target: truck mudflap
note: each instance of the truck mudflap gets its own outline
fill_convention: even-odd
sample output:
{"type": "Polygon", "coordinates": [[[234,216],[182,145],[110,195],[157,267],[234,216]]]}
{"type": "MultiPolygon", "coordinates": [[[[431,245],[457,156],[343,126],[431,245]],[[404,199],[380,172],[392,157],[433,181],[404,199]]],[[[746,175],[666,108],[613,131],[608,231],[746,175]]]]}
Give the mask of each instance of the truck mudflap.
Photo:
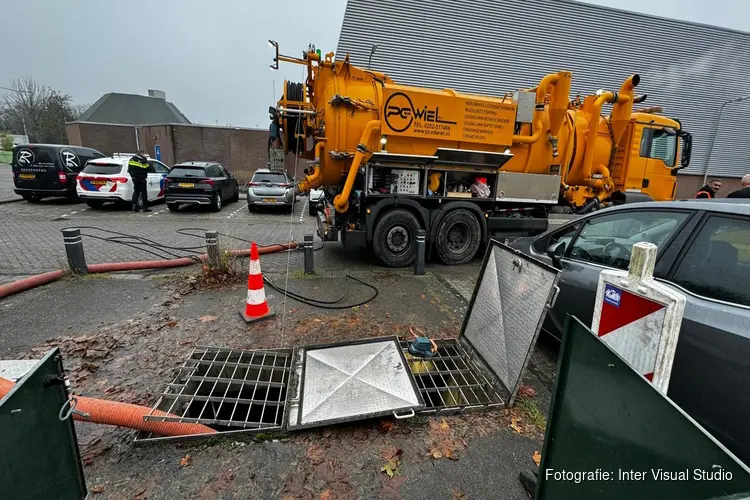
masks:
{"type": "Polygon", "coordinates": [[[319,211],[316,217],[317,227],[318,236],[324,241],[338,241],[338,230],[330,221],[329,223],[329,218],[324,211],[319,211]]]}

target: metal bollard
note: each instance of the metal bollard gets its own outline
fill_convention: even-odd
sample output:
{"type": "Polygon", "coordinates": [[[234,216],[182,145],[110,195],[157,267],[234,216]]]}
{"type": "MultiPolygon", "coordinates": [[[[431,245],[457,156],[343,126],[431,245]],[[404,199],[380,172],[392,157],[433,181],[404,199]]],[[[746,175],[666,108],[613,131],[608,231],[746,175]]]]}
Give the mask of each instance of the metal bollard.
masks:
{"type": "Polygon", "coordinates": [[[218,231],[206,231],[205,234],[207,250],[208,263],[209,267],[214,268],[219,268],[221,263],[218,231]]]}
{"type": "Polygon", "coordinates": [[[416,236],[416,257],[414,267],[414,275],[425,275],[425,261],[426,239],[426,231],[423,229],[418,229],[416,236]]]}
{"type": "Polygon", "coordinates": [[[313,235],[304,235],[304,274],[314,274],[314,263],[313,256],[314,242],[313,235]]]}
{"type": "Polygon", "coordinates": [[[62,229],[67,259],[69,268],[74,273],[78,275],[84,275],[88,273],[87,264],[86,264],[80,229],[74,228],[76,229],[62,229]]]}

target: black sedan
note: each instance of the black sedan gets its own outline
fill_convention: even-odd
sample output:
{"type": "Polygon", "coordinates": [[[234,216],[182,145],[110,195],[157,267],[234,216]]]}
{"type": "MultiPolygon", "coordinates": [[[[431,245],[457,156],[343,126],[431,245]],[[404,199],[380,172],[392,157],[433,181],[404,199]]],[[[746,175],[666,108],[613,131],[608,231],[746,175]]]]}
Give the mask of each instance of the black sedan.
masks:
{"type": "Polygon", "coordinates": [[[585,323],[591,324],[599,275],[602,269],[628,269],[633,244],[642,240],[658,246],[654,275],[657,280],[686,295],[686,303],[667,395],[745,462],[750,463],[750,429],[745,418],[750,414],[750,261],[750,203],[738,200],[685,201],[640,203],[608,208],[577,219],[537,236],[515,240],[511,246],[562,270],[559,296],[544,325],[546,331],[559,339],[567,313],[576,316],[585,323]]]}
{"type": "Polygon", "coordinates": [[[166,178],[165,191],[166,204],[170,211],[177,211],[180,204],[193,204],[208,205],[215,211],[220,211],[225,201],[234,202],[239,201],[239,189],[237,179],[220,164],[215,162],[184,162],[175,165],[169,172],[166,178]]]}

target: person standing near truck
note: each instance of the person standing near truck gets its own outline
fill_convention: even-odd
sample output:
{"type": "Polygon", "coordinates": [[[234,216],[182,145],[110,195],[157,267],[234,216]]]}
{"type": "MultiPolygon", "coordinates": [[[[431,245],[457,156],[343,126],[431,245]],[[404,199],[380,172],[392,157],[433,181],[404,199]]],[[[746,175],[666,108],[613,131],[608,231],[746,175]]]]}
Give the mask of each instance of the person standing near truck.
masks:
{"type": "Polygon", "coordinates": [[[133,212],[138,212],[138,201],[140,196],[142,202],[143,212],[150,212],[151,210],[148,206],[147,186],[148,170],[149,166],[145,151],[141,150],[129,160],[128,168],[128,172],[133,182],[134,188],[132,200],[132,208],[133,212]]]}
{"type": "Polygon", "coordinates": [[[716,194],[721,187],[721,180],[715,179],[710,181],[710,183],[705,185],[699,189],[695,196],[695,199],[710,199],[715,198],[716,194]]]}
{"type": "Polygon", "coordinates": [[[742,188],[738,190],[734,191],[727,195],[727,198],[750,198],[750,174],[746,174],[741,180],[742,188]]]}

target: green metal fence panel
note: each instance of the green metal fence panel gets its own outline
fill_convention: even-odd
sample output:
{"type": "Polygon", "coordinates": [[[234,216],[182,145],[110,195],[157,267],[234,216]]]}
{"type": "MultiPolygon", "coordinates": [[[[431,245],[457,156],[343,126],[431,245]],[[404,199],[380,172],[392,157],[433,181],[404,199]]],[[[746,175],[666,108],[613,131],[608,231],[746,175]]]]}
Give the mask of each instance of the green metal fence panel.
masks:
{"type": "Polygon", "coordinates": [[[710,499],[747,492],[750,499],[750,470],[676,405],[660,393],[576,318],[568,318],[558,365],[558,377],[550,411],[535,496],[536,500],[595,499],[710,499]]]}
{"type": "Polygon", "coordinates": [[[63,374],[61,358],[58,349],[53,349],[26,374],[0,402],[0,482],[2,489],[0,497],[15,500],[47,499],[62,500],[78,500],[86,497],[87,493],[74,426],[72,418],[62,421],[58,417],[59,411],[68,398],[67,390],[59,375],[63,374]]]}

